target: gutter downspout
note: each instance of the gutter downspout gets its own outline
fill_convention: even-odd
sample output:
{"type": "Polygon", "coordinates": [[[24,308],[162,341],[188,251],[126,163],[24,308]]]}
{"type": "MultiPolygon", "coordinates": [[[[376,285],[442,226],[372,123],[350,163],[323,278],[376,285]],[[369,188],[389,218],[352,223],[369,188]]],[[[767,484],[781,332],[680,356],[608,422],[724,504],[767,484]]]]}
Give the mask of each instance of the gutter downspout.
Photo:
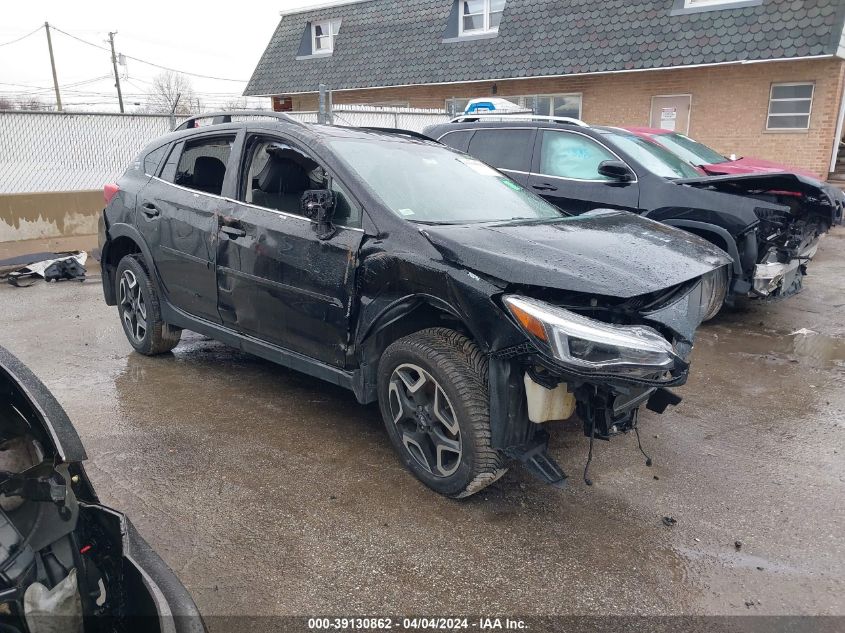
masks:
{"type": "MultiPolygon", "coordinates": [[[[838,155],[839,147],[843,130],[843,124],[845,121],[845,73],[841,69],[840,74],[840,98],[839,111],[833,144],[830,166],[828,172],[829,174],[835,171],[838,155]]],[[[845,66],[845,61],[842,65],[845,66]]]]}

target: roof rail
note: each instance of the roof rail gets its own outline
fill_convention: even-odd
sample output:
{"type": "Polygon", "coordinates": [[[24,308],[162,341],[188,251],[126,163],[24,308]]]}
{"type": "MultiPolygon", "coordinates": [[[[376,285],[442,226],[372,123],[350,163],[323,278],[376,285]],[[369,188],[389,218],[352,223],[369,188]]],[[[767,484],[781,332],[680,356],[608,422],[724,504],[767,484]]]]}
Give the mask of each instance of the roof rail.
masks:
{"type": "Polygon", "coordinates": [[[233,116],[244,117],[244,116],[255,117],[262,117],[275,118],[283,121],[300,125],[305,124],[286,113],[273,111],[257,110],[231,110],[205,113],[191,117],[176,127],[174,131],[178,131],[192,129],[198,127],[197,121],[205,119],[213,119],[212,125],[217,125],[231,123],[233,116]]]}
{"type": "Polygon", "coordinates": [[[579,119],[571,117],[549,116],[529,114],[519,112],[511,113],[501,113],[490,112],[482,114],[463,114],[451,119],[450,123],[473,122],[485,120],[498,120],[502,121],[509,120],[536,121],[543,121],[575,125],[581,127],[589,127],[589,124],[579,119]]]}
{"type": "Polygon", "coordinates": [[[353,127],[350,129],[360,129],[404,136],[420,140],[429,141],[437,143],[441,143],[440,142],[425,135],[419,132],[397,128],[392,128],[368,126],[363,126],[361,127],[353,127]]]}

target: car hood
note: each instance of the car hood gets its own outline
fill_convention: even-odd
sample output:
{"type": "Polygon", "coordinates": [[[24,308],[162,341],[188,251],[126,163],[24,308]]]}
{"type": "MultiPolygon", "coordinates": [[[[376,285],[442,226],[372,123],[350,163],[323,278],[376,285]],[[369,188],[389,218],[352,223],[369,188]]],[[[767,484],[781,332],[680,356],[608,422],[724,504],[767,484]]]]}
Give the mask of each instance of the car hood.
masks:
{"type": "Polygon", "coordinates": [[[726,174],[763,173],[771,173],[788,172],[811,178],[817,178],[817,174],[788,165],[751,157],[743,157],[738,159],[721,163],[700,166],[709,174],[715,175],[726,174]]]}
{"type": "Polygon", "coordinates": [[[622,211],[601,210],[578,216],[549,221],[520,221],[505,223],[426,227],[421,231],[448,261],[513,284],[541,286],[562,290],[625,298],[651,293],[693,279],[730,262],[725,253],[702,239],[677,229],[622,211]]]}

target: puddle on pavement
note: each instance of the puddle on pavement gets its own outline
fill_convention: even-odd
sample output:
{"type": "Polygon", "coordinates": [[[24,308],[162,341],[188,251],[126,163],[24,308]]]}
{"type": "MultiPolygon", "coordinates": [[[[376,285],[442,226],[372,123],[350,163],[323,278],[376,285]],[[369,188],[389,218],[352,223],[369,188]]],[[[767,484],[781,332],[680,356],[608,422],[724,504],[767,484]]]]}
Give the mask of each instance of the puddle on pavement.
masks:
{"type": "Polygon", "coordinates": [[[810,330],[803,329],[787,334],[772,332],[756,332],[738,331],[724,326],[712,329],[712,335],[734,353],[768,356],[781,356],[786,360],[821,369],[840,368],[845,369],[845,339],[833,337],[810,330]]]}

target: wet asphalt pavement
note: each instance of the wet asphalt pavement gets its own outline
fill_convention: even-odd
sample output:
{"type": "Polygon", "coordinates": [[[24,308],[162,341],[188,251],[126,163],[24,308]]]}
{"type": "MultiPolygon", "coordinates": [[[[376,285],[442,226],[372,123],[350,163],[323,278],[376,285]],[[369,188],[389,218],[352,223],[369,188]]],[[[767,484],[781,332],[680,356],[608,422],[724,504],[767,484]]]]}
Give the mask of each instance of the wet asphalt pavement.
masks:
{"type": "Polygon", "coordinates": [[[825,238],[802,295],[776,305],[756,305],[725,313],[699,332],[690,382],[679,390],[685,402],[662,417],[646,411],[641,417],[643,443],[656,465],[646,468],[633,436],[597,443],[590,489],[580,480],[588,445],[577,424],[554,424],[552,451],[571,478],[567,490],[550,489],[515,468],[485,492],[461,503],[436,496],[404,471],[392,453],[376,407],[359,407],[350,393],[186,332],[173,354],[149,359],[130,351],[113,308],[105,306],[96,273],[87,283],[41,284],[25,289],[0,286],[0,342],[27,363],[66,408],[88,449],[88,471],[102,500],[126,513],[187,586],[205,615],[702,614],[845,614],[845,229],[825,238]],[[664,515],[678,520],[672,528],[663,524],[664,515]],[[816,333],[792,334],[803,327],[816,333]]]}

